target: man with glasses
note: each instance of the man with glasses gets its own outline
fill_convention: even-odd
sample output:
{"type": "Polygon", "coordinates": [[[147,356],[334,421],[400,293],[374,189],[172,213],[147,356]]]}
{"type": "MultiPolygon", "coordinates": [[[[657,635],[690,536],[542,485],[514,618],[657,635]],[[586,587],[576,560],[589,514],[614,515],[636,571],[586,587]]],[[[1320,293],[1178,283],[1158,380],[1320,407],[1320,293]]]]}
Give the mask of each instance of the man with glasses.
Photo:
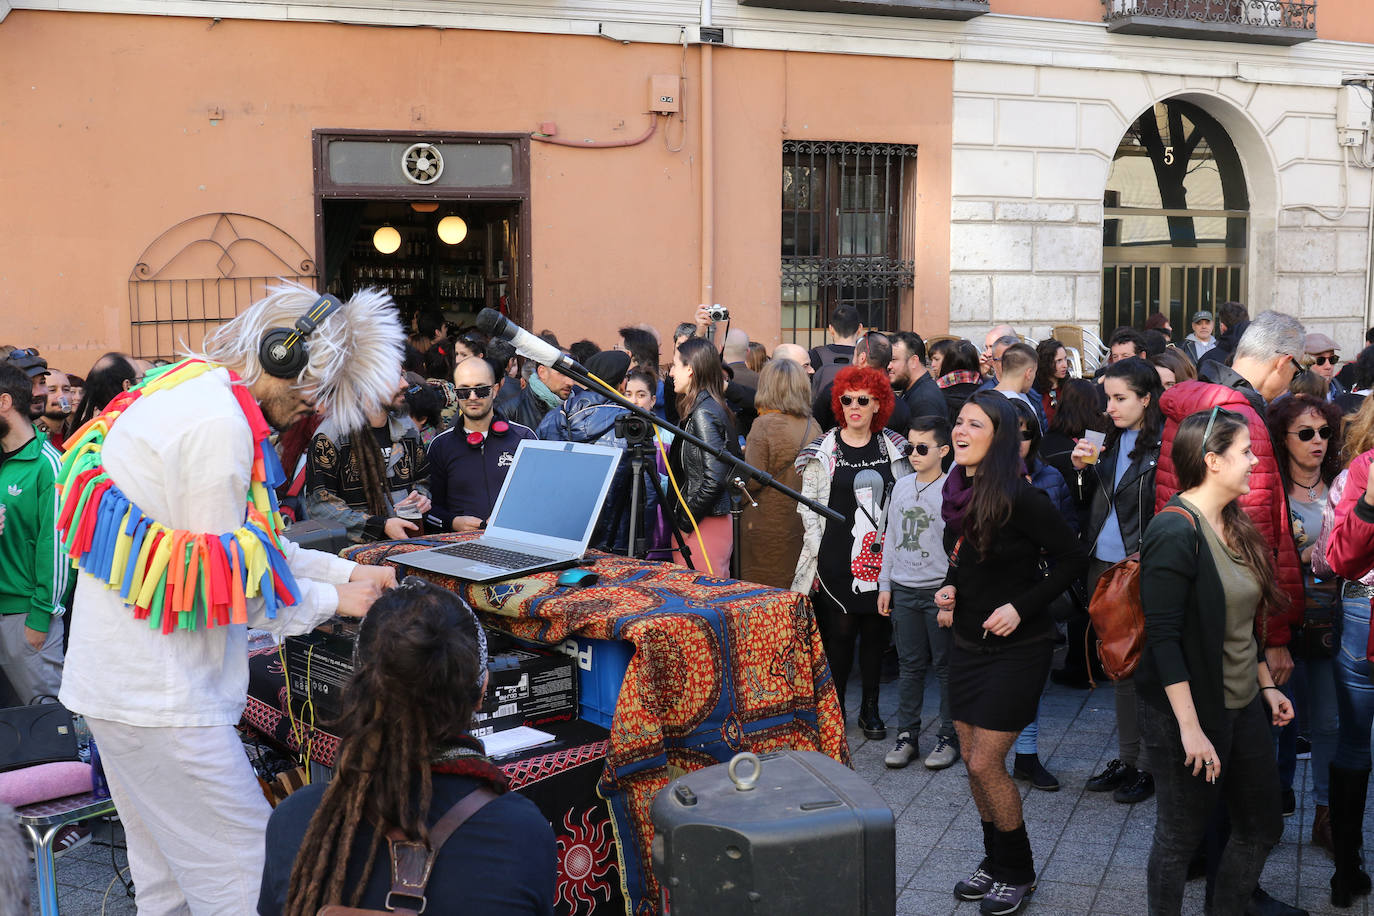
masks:
{"type": "Polygon", "coordinates": [[[506,420],[494,407],[495,375],[490,365],[481,359],[471,358],[460,362],[454,371],[454,383],[459,402],[459,413],[452,428],[437,435],[429,446],[428,463],[432,505],[426,518],[442,531],[472,531],[484,528],[521,440],[537,438],[528,426],[506,420]]]}
{"type": "Polygon", "coordinates": [[[1339,347],[1329,336],[1321,333],[1312,333],[1305,335],[1304,352],[1306,358],[1311,361],[1310,371],[1327,381],[1327,389],[1326,399],[1331,402],[1344,393],[1344,388],[1336,378],[1340,359],[1338,355],[1339,347]]]}

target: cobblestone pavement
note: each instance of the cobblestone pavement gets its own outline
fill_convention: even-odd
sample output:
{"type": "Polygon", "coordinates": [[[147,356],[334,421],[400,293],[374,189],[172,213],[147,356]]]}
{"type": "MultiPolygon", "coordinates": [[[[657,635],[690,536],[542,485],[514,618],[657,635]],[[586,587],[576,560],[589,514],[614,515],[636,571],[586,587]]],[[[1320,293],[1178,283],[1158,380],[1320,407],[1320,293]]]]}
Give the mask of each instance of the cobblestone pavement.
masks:
{"type": "MultiPolygon", "coordinates": [[[[1130,916],[1145,913],[1145,874],[1155,812],[1153,800],[1134,806],[1116,805],[1108,793],[1084,793],[1082,784],[1115,756],[1114,708],[1110,685],[1091,691],[1075,691],[1051,685],[1042,701],[1039,742],[1041,758],[1062,783],[1061,791],[1049,793],[1024,788],[1025,814],[1041,879],[1026,913],[1048,916],[1130,916]]],[[[897,913],[907,916],[969,916],[978,912],[978,904],[957,902],[950,891],[957,880],[966,876],[981,855],[981,831],[961,764],[934,774],[917,763],[901,770],[888,770],[882,762],[890,741],[868,741],[852,726],[849,735],[856,769],[871,781],[896,814],[897,913]]],[[[1368,897],[1346,911],[1329,907],[1328,882],[1333,868],[1322,852],[1307,845],[1313,811],[1308,761],[1299,761],[1298,776],[1304,783],[1295,816],[1288,818],[1282,844],[1271,853],[1261,884],[1277,898],[1305,906],[1313,913],[1369,914],[1368,897]]],[[[115,873],[108,844],[112,828],[102,824],[93,843],[58,861],[60,911],[66,916],[102,913],[133,914],[136,910],[117,883],[104,899],[115,873]]],[[[928,691],[921,748],[926,753],[933,745],[938,720],[934,691],[928,691]]],[[[880,707],[890,727],[895,724],[896,684],[884,684],[880,707]]],[[[1184,913],[1202,914],[1202,881],[1189,884],[1184,913]]],[[[1366,836],[1374,836],[1374,820],[1366,819],[1366,836]]],[[[115,855],[121,868],[127,863],[121,848],[115,855]]],[[[122,833],[114,828],[117,844],[122,844],[122,833]]],[[[857,699],[857,683],[848,692],[857,699]]]]}

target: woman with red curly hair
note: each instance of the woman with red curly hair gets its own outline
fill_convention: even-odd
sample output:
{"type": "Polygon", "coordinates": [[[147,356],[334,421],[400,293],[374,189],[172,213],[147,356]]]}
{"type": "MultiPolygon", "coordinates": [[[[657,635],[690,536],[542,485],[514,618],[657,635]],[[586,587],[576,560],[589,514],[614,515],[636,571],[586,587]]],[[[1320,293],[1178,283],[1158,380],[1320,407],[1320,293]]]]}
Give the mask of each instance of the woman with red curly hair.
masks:
{"type": "Polygon", "coordinates": [[[895,398],[887,374],[874,368],[849,366],[839,371],[832,386],[832,409],[840,424],[799,452],[795,467],[802,473],[802,494],[843,514],[845,523],[831,522],[799,504],[804,526],[803,543],[792,590],[812,594],[818,621],[842,710],[856,642],[859,646],[862,700],[857,720],[866,737],[881,741],[887,732],[877,708],[882,657],[891,637],[889,618],[879,615],[877,603],[885,504],[896,479],[913,471],[905,458],[911,446],[900,435],[884,427],[893,410],[895,398]],[[864,471],[875,471],[882,485],[856,488],[855,480],[864,471]]]}

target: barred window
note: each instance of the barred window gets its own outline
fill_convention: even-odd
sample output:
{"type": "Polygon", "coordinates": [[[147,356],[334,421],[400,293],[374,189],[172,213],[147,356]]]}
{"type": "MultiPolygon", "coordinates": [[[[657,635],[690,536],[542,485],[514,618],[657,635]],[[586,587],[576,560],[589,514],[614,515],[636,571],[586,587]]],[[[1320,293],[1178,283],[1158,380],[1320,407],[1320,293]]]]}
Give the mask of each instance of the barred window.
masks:
{"type": "Polygon", "coordinates": [[[907,145],[819,141],[786,141],[783,145],[781,282],[782,286],[782,338],[809,346],[823,343],[831,310],[844,303],[855,306],[865,327],[891,329],[898,325],[900,291],[914,287],[914,263],[908,253],[911,216],[903,203],[914,199],[916,147],[907,145]]]}

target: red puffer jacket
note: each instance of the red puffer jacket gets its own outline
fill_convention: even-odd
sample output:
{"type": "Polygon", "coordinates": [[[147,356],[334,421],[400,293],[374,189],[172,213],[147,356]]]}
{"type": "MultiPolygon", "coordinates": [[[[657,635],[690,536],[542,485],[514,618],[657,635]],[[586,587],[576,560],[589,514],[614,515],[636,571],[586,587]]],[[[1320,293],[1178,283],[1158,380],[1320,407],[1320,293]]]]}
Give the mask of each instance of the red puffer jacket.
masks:
{"type": "MultiPolygon", "coordinates": [[[[1356,583],[1374,568],[1374,510],[1363,501],[1374,456],[1374,450],[1364,452],[1350,463],[1348,479],[1340,501],[1336,506],[1334,523],[1327,542],[1326,559],[1332,570],[1341,577],[1356,583]]],[[[1367,657],[1374,658],[1374,630],[1367,646],[1367,657]]]]}
{"type": "Polygon", "coordinates": [[[1240,498],[1240,504],[1275,551],[1278,583],[1291,600],[1286,614],[1269,618],[1265,647],[1288,645],[1291,627],[1301,626],[1305,604],[1301,566],[1291,529],[1286,496],[1271,441],[1264,421],[1240,390],[1206,382],[1188,381],[1175,386],[1162,396],[1161,404],[1166,420],[1156,479],[1156,513],[1180,490],[1172,458],[1172,445],[1179,423],[1191,414],[1217,406],[1244,415],[1249,425],[1253,453],[1260,460],[1251,475],[1249,493],[1240,498]]]}

